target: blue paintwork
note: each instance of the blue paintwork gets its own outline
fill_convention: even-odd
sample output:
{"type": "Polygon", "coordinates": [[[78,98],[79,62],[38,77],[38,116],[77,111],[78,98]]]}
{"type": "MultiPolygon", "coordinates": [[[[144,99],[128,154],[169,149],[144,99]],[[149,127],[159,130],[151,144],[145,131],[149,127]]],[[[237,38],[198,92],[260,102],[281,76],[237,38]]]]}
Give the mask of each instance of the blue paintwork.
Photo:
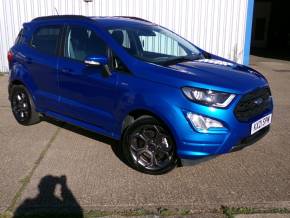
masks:
{"type": "Polygon", "coordinates": [[[248,65],[249,65],[250,59],[250,52],[251,40],[252,28],[253,18],[254,4],[254,0],[248,0],[247,14],[246,23],[246,29],[245,38],[244,49],[243,64],[248,65]]]}
{"type": "Polygon", "coordinates": [[[125,26],[156,25],[146,22],[123,18],[115,18],[103,17],[90,20],[67,19],[63,18],[46,21],[36,21],[26,24],[28,30],[25,34],[25,39],[29,39],[34,29],[41,25],[52,24],[61,24],[65,25],[74,24],[82,25],[92,29],[111,47],[113,51],[127,66],[131,73],[112,72],[111,76],[103,76],[100,68],[89,68],[82,62],[74,61],[61,57],[54,57],[37,52],[25,44],[12,46],[11,50],[14,54],[14,58],[10,66],[10,82],[21,81],[31,93],[38,111],[50,116],[116,139],[120,139],[122,134],[122,124],[128,114],[137,110],[147,111],[159,118],[168,126],[175,140],[177,148],[177,153],[180,158],[193,158],[226,153],[242,139],[250,135],[251,123],[272,112],[272,108],[248,122],[239,122],[235,117],[233,111],[242,95],[259,87],[268,86],[267,80],[259,73],[247,67],[214,55],[211,56],[217,60],[229,62],[229,66],[225,66],[197,61],[185,62],[167,67],[142,61],[135,58],[127,53],[111,36],[105,29],[111,26],[125,26]],[[194,103],[186,98],[180,89],[185,86],[189,86],[209,89],[237,94],[235,98],[227,108],[214,108],[194,103]],[[220,121],[226,127],[220,130],[211,130],[207,133],[198,133],[187,120],[185,116],[186,112],[198,113],[220,121]]]}

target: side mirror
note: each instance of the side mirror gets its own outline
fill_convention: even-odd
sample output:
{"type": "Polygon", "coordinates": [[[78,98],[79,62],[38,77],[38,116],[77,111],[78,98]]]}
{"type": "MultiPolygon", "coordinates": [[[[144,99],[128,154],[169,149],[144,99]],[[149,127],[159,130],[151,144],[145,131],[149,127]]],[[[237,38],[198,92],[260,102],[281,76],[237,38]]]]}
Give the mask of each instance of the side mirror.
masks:
{"type": "Polygon", "coordinates": [[[108,65],[108,58],[106,56],[102,55],[90,55],[85,58],[84,63],[89,67],[103,67],[104,69],[103,73],[105,77],[106,76],[111,76],[112,74],[108,65]]]}
{"type": "Polygon", "coordinates": [[[90,55],[85,58],[84,63],[88,66],[103,66],[108,64],[108,58],[106,56],[100,55],[90,55]]]}

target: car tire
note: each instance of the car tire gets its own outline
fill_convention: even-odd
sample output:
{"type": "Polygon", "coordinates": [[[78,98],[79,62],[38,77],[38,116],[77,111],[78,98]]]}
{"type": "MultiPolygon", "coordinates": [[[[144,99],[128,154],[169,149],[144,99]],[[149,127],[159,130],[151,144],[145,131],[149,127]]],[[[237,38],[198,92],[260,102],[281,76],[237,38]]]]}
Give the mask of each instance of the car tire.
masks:
{"type": "Polygon", "coordinates": [[[165,125],[156,119],[150,116],[145,116],[137,119],[130,125],[125,129],[122,139],[122,150],[124,157],[129,165],[133,168],[141,172],[154,175],[163,174],[171,170],[176,166],[177,162],[176,151],[175,144],[173,138],[168,130],[165,125]]]}
{"type": "Polygon", "coordinates": [[[38,112],[36,112],[34,103],[32,98],[30,94],[26,88],[22,85],[13,85],[11,89],[11,93],[10,97],[11,107],[13,114],[18,123],[22,124],[23,125],[32,125],[40,122],[40,116],[38,112]]]}

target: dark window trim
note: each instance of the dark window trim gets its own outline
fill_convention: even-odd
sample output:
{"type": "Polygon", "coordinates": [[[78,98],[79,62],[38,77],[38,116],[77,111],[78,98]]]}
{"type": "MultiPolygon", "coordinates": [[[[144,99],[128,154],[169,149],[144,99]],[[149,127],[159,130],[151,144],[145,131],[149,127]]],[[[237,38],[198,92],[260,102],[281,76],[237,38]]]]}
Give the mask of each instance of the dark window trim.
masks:
{"type": "Polygon", "coordinates": [[[64,57],[64,48],[66,37],[66,36],[68,29],[68,25],[65,24],[63,28],[63,30],[61,38],[61,42],[59,50],[59,53],[60,57],[64,57]]]}
{"type": "Polygon", "coordinates": [[[132,75],[132,73],[124,62],[115,54],[111,48],[109,48],[108,54],[109,58],[108,56],[109,60],[109,66],[112,71],[119,73],[125,74],[132,75]],[[114,67],[114,59],[112,58],[118,58],[125,67],[127,70],[128,71],[123,71],[119,70],[114,67]]]}

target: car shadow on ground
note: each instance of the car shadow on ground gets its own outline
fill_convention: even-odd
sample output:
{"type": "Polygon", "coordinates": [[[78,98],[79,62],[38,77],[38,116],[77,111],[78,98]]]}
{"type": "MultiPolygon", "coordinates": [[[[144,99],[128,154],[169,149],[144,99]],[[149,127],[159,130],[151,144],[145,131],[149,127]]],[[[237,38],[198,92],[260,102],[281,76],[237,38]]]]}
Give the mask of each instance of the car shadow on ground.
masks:
{"type": "Polygon", "coordinates": [[[77,134],[79,134],[94,140],[99,141],[106,144],[110,145],[112,150],[114,153],[119,159],[122,162],[128,166],[129,166],[124,157],[122,154],[120,142],[111,138],[104,136],[76,126],[60,121],[54,119],[49,117],[42,117],[42,121],[44,121],[50,123],[59,127],[73,132],[77,134]]]}
{"type": "MultiPolygon", "coordinates": [[[[73,125],[68,123],[57,120],[56,119],[44,116],[45,117],[42,117],[41,121],[47,122],[51,124],[55,125],[59,127],[73,132],[84,136],[97,141],[110,145],[112,150],[121,162],[125,164],[129,167],[131,167],[128,163],[123,155],[121,148],[120,142],[119,141],[99,134],[73,125]]],[[[193,160],[178,159],[177,163],[177,167],[192,166],[197,165],[203,162],[216,158],[218,156],[209,156],[211,157],[201,158],[193,160]]]]}
{"type": "Polygon", "coordinates": [[[74,196],[72,192],[67,185],[67,179],[64,175],[59,177],[57,176],[47,175],[42,178],[38,184],[38,188],[39,192],[35,198],[28,198],[24,200],[14,212],[13,218],[32,218],[41,217],[46,218],[51,217],[74,218],[84,218],[83,210],[74,196]]]}
{"type": "MultiPolygon", "coordinates": [[[[122,163],[126,164],[129,167],[131,167],[128,163],[123,155],[121,148],[120,142],[119,141],[99,134],[73,125],[65,122],[59,121],[49,117],[42,117],[42,121],[44,121],[73,132],[84,136],[97,141],[110,145],[112,150],[122,163]]],[[[189,161],[191,160],[186,160],[184,163],[182,160],[178,159],[177,163],[177,167],[188,166],[199,164],[204,161],[206,161],[213,158],[203,158],[195,161],[196,160],[189,161]]]]}

